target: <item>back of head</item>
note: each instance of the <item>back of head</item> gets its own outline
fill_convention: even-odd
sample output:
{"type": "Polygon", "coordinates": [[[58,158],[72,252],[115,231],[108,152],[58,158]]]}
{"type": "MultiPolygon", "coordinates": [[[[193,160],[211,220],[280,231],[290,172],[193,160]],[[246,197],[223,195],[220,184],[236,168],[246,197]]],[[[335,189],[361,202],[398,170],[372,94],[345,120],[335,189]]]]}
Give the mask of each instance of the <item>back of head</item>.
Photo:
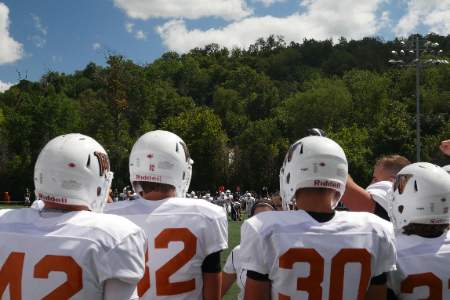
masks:
{"type": "Polygon", "coordinates": [[[283,206],[285,210],[289,209],[289,205],[298,189],[307,188],[325,188],[337,191],[337,196],[332,206],[336,206],[344,192],[348,173],[348,163],[343,149],[335,142],[328,138],[320,136],[308,136],[297,141],[289,149],[280,172],[280,192],[283,202],[283,206]]]}
{"type": "Polygon", "coordinates": [[[99,212],[103,209],[113,177],[110,171],[109,159],[107,153],[101,145],[93,139],[87,136],[79,134],[69,134],[58,136],[47,143],[38,156],[35,166],[34,175],[35,191],[37,199],[42,200],[47,203],[57,204],[61,206],[83,206],[90,210],[99,212]]]}
{"type": "Polygon", "coordinates": [[[376,163],[374,167],[381,167],[393,177],[395,177],[398,172],[405,167],[411,163],[408,159],[403,156],[399,155],[387,155],[379,158],[376,163]]]}
{"type": "Polygon", "coordinates": [[[253,216],[259,212],[266,211],[274,211],[276,210],[274,204],[269,200],[258,200],[252,205],[250,213],[250,216],[253,216]]]}
{"type": "Polygon", "coordinates": [[[450,219],[450,175],[440,167],[426,162],[419,162],[407,166],[400,171],[397,175],[394,185],[390,210],[391,219],[396,229],[399,230],[410,224],[430,224],[434,225],[443,224],[448,224],[450,219]]]}
{"type": "Polygon", "coordinates": [[[130,181],[133,185],[135,191],[138,193],[142,191],[142,187],[140,182],[147,182],[168,185],[175,188],[176,195],[179,197],[185,197],[189,187],[192,174],[192,165],[193,163],[186,145],[182,139],[169,131],[157,130],[146,133],[137,140],[132,149],[129,160],[130,181]]]}

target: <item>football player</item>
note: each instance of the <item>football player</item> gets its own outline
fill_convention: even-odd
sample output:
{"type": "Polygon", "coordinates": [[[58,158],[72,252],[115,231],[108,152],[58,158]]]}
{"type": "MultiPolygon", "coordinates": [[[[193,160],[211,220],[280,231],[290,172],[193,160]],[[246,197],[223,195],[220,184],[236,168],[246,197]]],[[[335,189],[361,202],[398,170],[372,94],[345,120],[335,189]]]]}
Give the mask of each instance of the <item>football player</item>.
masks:
{"type": "Polygon", "coordinates": [[[396,245],[398,253],[397,262],[397,270],[390,273],[388,285],[400,299],[450,299],[450,290],[448,284],[450,277],[450,235],[448,231],[450,220],[450,175],[440,167],[429,163],[420,162],[407,166],[399,172],[395,181],[390,212],[392,221],[396,230],[396,245]]]}
{"type": "MultiPolygon", "coordinates": [[[[244,300],[244,292],[246,277],[246,270],[242,268],[242,265],[239,257],[240,245],[236,245],[230,253],[228,257],[224,266],[222,274],[223,278],[222,285],[222,297],[225,295],[233,283],[236,282],[240,290],[238,296],[238,300],[244,300]]],[[[265,211],[274,211],[275,209],[273,203],[269,201],[258,201],[251,207],[251,216],[252,216],[265,211]]]]}
{"type": "Polygon", "coordinates": [[[251,193],[247,192],[246,195],[245,199],[246,207],[246,214],[249,219],[251,216],[251,209],[253,206],[256,200],[255,199],[252,195],[251,193]]]}
{"type": "Polygon", "coordinates": [[[244,299],[384,299],[386,295],[386,273],[395,268],[394,234],[392,224],[370,213],[358,212],[334,211],[344,191],[348,172],[347,159],[341,147],[331,139],[319,136],[309,136],[298,141],[290,147],[280,172],[280,191],[283,201],[289,204],[293,198],[296,211],[267,212],[253,217],[244,223],[241,229],[240,257],[244,268],[248,270],[244,299]]]}
{"type": "Polygon", "coordinates": [[[347,182],[345,192],[341,200],[350,211],[364,211],[373,213],[386,220],[389,220],[388,211],[389,196],[391,191],[396,174],[404,167],[411,163],[408,159],[399,155],[387,155],[378,159],[374,167],[372,181],[370,185],[365,189],[361,187],[349,176],[347,182]]]}
{"type": "Polygon", "coordinates": [[[118,214],[126,217],[144,229],[148,238],[148,254],[146,274],[137,288],[141,299],[220,299],[221,275],[220,252],[227,247],[227,218],[222,208],[208,202],[185,198],[189,186],[192,169],[192,161],[186,145],[180,137],[168,131],[157,130],[146,133],[137,140],[132,149],[129,161],[130,177],[134,190],[139,194],[139,198],[133,202],[112,204],[107,208],[108,213],[118,214]]]}
{"type": "Polygon", "coordinates": [[[137,226],[123,217],[101,214],[112,179],[108,156],[103,147],[90,137],[79,134],[68,134],[52,139],[41,151],[35,165],[34,178],[36,196],[43,204],[43,208],[26,208],[14,210],[0,210],[0,299],[7,299],[137,299],[136,285],[144,274],[146,241],[144,232],[137,226]]]}

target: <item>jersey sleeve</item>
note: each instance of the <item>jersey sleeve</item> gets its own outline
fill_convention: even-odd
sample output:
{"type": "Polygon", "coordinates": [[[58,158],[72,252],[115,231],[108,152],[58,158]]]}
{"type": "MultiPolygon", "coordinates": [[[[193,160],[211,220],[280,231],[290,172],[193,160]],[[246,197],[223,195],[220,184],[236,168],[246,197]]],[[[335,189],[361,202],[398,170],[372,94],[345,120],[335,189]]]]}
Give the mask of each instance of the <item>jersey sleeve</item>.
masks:
{"type": "Polygon", "coordinates": [[[392,271],[396,269],[396,256],[395,241],[394,230],[392,224],[386,221],[380,219],[383,223],[383,229],[378,234],[380,239],[378,253],[376,260],[376,264],[374,270],[374,277],[383,273],[392,271]]]}
{"type": "Polygon", "coordinates": [[[269,268],[265,259],[263,243],[261,237],[257,231],[248,220],[244,222],[241,228],[241,236],[240,253],[239,253],[243,269],[254,271],[262,274],[269,274],[269,268]]]}
{"type": "Polygon", "coordinates": [[[237,272],[234,264],[236,252],[235,249],[237,248],[234,248],[229,254],[227,258],[226,262],[223,268],[223,271],[230,274],[236,274],[237,272]]]}
{"type": "Polygon", "coordinates": [[[137,284],[144,274],[145,262],[146,239],[144,231],[139,229],[125,237],[117,244],[102,255],[100,257],[96,262],[96,268],[98,271],[100,283],[110,279],[116,279],[126,283],[137,284]]]}
{"type": "Polygon", "coordinates": [[[216,216],[214,217],[207,218],[207,226],[204,232],[206,237],[205,243],[206,251],[206,255],[223,250],[228,248],[228,224],[226,216],[224,212],[220,208],[220,211],[216,212],[216,216]]]}
{"type": "Polygon", "coordinates": [[[392,187],[392,183],[388,181],[382,181],[369,185],[366,189],[366,190],[371,196],[373,200],[377,203],[386,211],[388,211],[389,198],[392,187]]]}

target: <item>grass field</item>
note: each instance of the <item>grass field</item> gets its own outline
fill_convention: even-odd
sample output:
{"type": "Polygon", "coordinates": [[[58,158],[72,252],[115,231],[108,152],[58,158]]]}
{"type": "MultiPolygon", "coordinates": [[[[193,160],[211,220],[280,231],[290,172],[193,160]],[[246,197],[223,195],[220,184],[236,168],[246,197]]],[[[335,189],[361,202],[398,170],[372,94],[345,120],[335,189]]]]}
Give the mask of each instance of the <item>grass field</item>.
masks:
{"type": "MultiPolygon", "coordinates": [[[[222,263],[222,267],[225,263],[229,253],[235,246],[239,244],[240,240],[240,229],[242,222],[236,221],[229,221],[228,225],[229,237],[229,248],[222,253],[221,255],[222,263]]],[[[234,283],[228,292],[223,299],[228,300],[236,300],[239,292],[239,290],[238,286],[234,283]]]]}
{"type": "Polygon", "coordinates": [[[22,208],[25,206],[21,205],[8,205],[0,204],[0,209],[15,208],[22,208]]]}
{"type": "MultiPolygon", "coordinates": [[[[240,241],[240,229],[242,222],[229,221],[229,248],[221,254],[222,267],[225,263],[229,253],[240,241]]],[[[223,299],[228,300],[236,300],[239,292],[239,288],[234,283],[228,292],[223,299]]],[[[0,204],[0,209],[9,208],[22,208],[25,206],[19,205],[6,205],[0,204]]]]}

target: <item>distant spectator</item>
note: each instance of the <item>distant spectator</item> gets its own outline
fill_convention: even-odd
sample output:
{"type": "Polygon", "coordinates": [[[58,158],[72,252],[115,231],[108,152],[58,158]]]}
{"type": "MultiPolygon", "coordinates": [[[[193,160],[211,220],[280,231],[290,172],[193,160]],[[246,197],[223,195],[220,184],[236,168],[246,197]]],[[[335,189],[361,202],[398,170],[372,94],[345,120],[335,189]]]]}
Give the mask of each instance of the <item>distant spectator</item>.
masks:
{"type": "Polygon", "coordinates": [[[4,192],[3,197],[3,201],[6,203],[10,203],[11,200],[9,192],[4,192]]]}
{"type": "Polygon", "coordinates": [[[31,196],[28,188],[27,187],[24,197],[24,205],[26,206],[30,206],[31,202],[31,196]]]}
{"type": "Polygon", "coordinates": [[[281,195],[280,197],[279,193],[274,193],[271,198],[271,202],[272,202],[275,209],[275,210],[279,211],[283,210],[281,195]]]}

